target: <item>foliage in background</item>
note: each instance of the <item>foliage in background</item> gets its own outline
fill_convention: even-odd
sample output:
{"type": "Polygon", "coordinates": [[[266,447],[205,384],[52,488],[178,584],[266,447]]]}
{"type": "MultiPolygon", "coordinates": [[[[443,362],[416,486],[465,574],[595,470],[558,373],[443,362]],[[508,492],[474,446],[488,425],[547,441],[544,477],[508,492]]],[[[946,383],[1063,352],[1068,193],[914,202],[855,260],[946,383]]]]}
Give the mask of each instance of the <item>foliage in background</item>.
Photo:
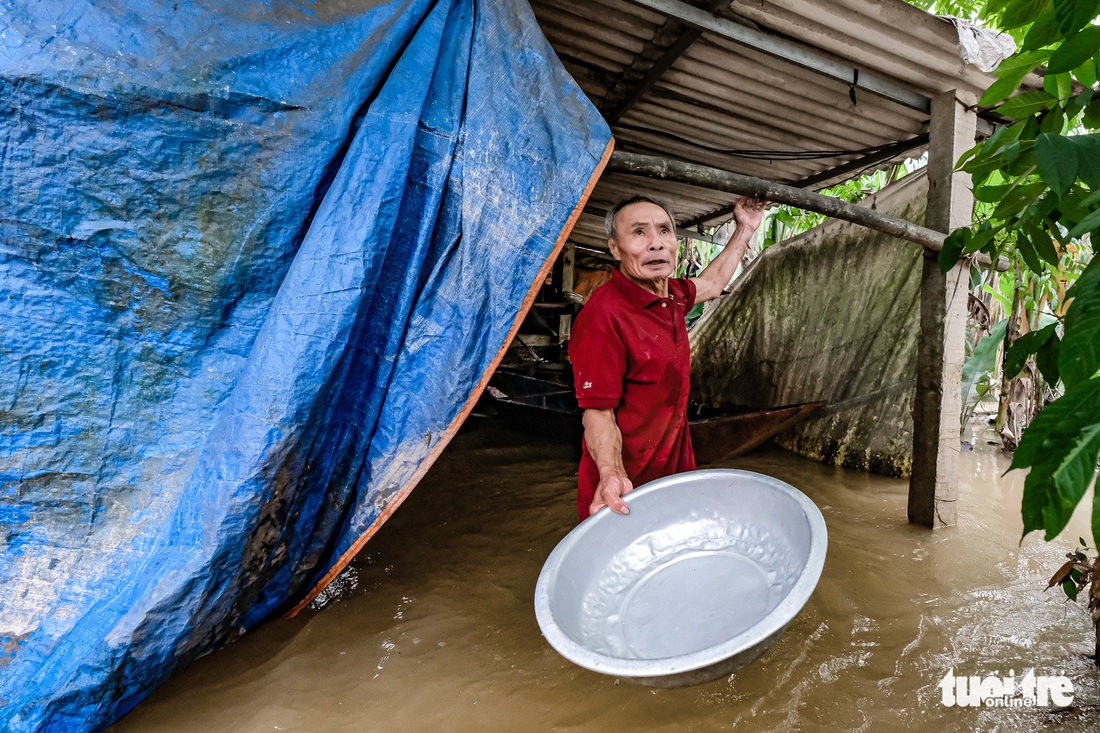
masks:
{"type": "Polygon", "coordinates": [[[1005,337],[1009,321],[1005,318],[997,322],[990,330],[988,334],[983,337],[974,345],[965,362],[962,371],[962,386],[963,408],[960,420],[963,427],[967,424],[981,400],[995,388],[994,377],[997,365],[998,350],[1005,337]]]}
{"type": "MultiPolygon", "coordinates": [[[[766,213],[760,228],[761,234],[754,249],[754,255],[775,244],[803,233],[823,223],[827,219],[824,215],[798,209],[793,207],[781,205],[770,208],[766,213]]],[[[821,194],[839,198],[850,203],[855,203],[880,190],[894,182],[926,166],[926,157],[901,161],[887,169],[867,174],[820,191],[821,194]]]]}
{"type": "MultiPolygon", "coordinates": [[[[1100,10],[1100,0],[988,0],[982,17],[1016,37],[1020,49],[996,69],[997,80],[979,101],[982,106],[997,105],[1000,113],[1015,122],[997,128],[993,135],[963,156],[958,165],[973,176],[975,197],[980,203],[974,225],[951,233],[939,261],[946,272],[961,258],[978,251],[1010,257],[1016,269],[1012,308],[1021,309],[1028,330],[1008,334],[1011,344],[1005,356],[1005,377],[1015,377],[1032,356],[1043,379],[1051,385],[1063,384],[1062,394],[1042,410],[1022,434],[1011,468],[1028,468],[1022,508],[1025,534],[1041,528],[1048,540],[1060,533],[1094,478],[1100,444],[1100,267],[1089,246],[1100,230],[1100,134],[1100,95],[1095,93],[1100,55],[1100,26],[1094,25],[1100,10]],[[1017,91],[1033,71],[1042,76],[1042,87],[1017,91]],[[1044,314],[1055,321],[1043,326],[1044,314]]],[[[1094,498],[1092,516],[1094,544],[1100,544],[1100,502],[1094,498]]]]}
{"type": "Polygon", "coordinates": [[[948,15],[969,20],[978,20],[984,4],[983,0],[908,0],[909,3],[929,12],[941,15],[948,15]]]}

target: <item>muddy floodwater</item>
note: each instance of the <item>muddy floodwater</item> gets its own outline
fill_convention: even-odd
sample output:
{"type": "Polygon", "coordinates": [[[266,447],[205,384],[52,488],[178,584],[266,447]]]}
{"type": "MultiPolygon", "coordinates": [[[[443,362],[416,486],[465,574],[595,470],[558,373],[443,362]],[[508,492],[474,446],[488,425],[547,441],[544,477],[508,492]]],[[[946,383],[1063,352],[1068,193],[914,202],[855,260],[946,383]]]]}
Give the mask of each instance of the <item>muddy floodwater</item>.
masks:
{"type": "Polygon", "coordinates": [[[463,431],[412,495],[360,555],[321,610],[310,609],[294,620],[275,620],[179,672],[111,730],[117,733],[316,731],[839,731],[1093,731],[1100,728],[1100,676],[1082,653],[1092,653],[1092,631],[1086,612],[1056,589],[1043,593],[1046,582],[1080,534],[1087,537],[1087,515],[1080,510],[1063,537],[1049,544],[1032,535],[1019,546],[1021,475],[1002,477],[1009,460],[986,446],[962,454],[959,527],[934,533],[905,523],[907,482],[824,466],[773,448],[722,464],[771,474],[799,488],[821,507],[830,537],[823,575],[811,600],[777,644],[760,659],[728,678],[690,688],[651,690],[584,670],[559,657],[541,638],[532,607],[535,583],[543,560],[575,522],[576,455],[572,449],[479,423],[463,431]],[[938,685],[951,668],[959,675],[1065,675],[1073,682],[1074,702],[1068,709],[944,707],[938,685]]]}

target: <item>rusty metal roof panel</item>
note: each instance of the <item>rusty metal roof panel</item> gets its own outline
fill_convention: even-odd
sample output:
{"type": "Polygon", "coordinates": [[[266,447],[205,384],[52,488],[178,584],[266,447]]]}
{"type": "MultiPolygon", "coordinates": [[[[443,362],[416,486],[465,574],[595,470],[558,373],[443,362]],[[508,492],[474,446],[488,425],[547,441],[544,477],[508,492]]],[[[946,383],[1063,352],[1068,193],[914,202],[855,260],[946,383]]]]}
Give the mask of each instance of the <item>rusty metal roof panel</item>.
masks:
{"type": "Polygon", "coordinates": [[[958,32],[951,22],[923,11],[902,0],[734,0],[729,7],[735,16],[745,19],[764,29],[779,33],[911,85],[914,89],[930,94],[956,89],[979,95],[992,81],[990,75],[962,61],[958,32]]]}
{"type": "MultiPolygon", "coordinates": [[[[890,99],[832,76],[734,39],[722,28],[708,30],[674,14],[684,5],[673,0],[531,0],[535,13],[549,40],[581,87],[611,123],[618,149],[690,161],[772,180],[818,188],[920,153],[927,140],[928,112],[898,95],[890,99]]],[[[689,0],[690,4],[729,23],[734,23],[820,58],[878,78],[918,100],[953,88],[978,95],[994,78],[962,62],[955,26],[899,0],[731,0],[689,0]]],[[[589,206],[596,211],[636,192],[666,198],[680,222],[728,211],[734,197],[693,187],[610,174],[598,183],[589,206]]],[[[602,223],[582,217],[573,239],[603,246],[602,223]]]]}

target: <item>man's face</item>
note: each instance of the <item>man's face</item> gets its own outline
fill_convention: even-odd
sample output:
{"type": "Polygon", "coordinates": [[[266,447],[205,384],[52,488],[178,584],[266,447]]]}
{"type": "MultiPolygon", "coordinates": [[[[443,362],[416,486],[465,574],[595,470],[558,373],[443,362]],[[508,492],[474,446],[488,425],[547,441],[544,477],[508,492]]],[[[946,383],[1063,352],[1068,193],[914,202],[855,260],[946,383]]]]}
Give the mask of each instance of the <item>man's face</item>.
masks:
{"type": "Polygon", "coordinates": [[[620,261],[621,272],[640,284],[651,283],[654,287],[674,274],[677,245],[673,224],[662,207],[648,202],[637,202],[627,206],[618,212],[615,221],[616,236],[608,240],[611,253],[620,261]]]}

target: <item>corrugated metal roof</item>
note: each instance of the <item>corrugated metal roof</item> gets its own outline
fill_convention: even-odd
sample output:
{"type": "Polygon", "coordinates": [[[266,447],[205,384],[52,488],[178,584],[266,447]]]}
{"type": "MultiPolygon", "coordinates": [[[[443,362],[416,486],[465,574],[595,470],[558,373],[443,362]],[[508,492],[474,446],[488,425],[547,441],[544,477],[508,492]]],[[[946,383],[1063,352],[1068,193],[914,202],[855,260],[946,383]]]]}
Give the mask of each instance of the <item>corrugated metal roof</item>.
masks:
{"type": "MultiPolygon", "coordinates": [[[[537,19],[564,64],[612,125],[618,149],[689,161],[781,182],[819,188],[886,165],[890,160],[919,154],[927,141],[928,113],[860,88],[854,91],[850,82],[829,76],[707,30],[701,30],[636,3],[654,4],[652,0],[531,0],[537,19]]],[[[926,97],[956,88],[975,98],[995,79],[961,60],[955,26],[899,0],[733,0],[732,4],[690,0],[692,5],[819,57],[926,97]]],[[[647,193],[668,200],[681,223],[716,215],[711,224],[727,219],[734,197],[694,187],[610,173],[600,181],[572,237],[577,244],[606,247],[600,214],[615,202],[633,193],[647,193]]]]}

